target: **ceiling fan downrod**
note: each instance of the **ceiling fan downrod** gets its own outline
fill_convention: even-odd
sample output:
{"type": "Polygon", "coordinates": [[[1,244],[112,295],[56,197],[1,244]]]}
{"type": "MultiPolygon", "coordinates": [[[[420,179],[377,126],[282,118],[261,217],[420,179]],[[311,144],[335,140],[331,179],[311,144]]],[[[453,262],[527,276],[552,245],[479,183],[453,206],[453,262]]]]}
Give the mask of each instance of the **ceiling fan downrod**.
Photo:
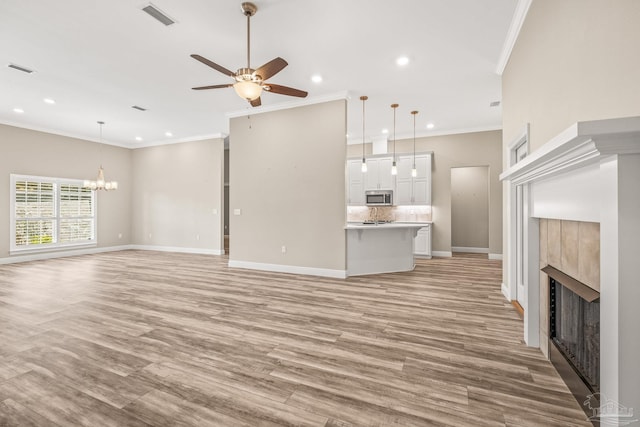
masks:
{"type": "Polygon", "coordinates": [[[254,3],[248,2],[242,2],[241,8],[244,14],[247,18],[247,69],[251,69],[250,62],[250,19],[257,11],[257,7],[254,3]]]}

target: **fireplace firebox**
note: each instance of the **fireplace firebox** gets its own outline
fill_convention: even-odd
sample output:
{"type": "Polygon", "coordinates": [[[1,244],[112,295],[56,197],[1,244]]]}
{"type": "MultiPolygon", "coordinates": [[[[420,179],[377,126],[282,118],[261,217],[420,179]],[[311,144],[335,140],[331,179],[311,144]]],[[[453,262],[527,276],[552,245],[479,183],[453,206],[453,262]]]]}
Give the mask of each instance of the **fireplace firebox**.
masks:
{"type": "Polygon", "coordinates": [[[550,358],[559,373],[581,406],[586,399],[600,392],[600,302],[598,292],[558,270],[548,266],[543,269],[549,276],[549,324],[550,358]]]}

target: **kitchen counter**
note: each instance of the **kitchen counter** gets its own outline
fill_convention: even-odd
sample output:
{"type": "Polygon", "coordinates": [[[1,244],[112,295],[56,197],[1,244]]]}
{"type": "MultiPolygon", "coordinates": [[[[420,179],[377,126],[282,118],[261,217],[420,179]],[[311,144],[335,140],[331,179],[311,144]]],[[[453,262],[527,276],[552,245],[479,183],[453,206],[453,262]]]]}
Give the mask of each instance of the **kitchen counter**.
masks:
{"type": "Polygon", "coordinates": [[[348,223],[345,227],[347,246],[347,276],[409,271],[415,269],[414,250],[414,239],[419,229],[431,223],[423,223],[394,222],[390,223],[370,224],[358,223],[348,223]]]}

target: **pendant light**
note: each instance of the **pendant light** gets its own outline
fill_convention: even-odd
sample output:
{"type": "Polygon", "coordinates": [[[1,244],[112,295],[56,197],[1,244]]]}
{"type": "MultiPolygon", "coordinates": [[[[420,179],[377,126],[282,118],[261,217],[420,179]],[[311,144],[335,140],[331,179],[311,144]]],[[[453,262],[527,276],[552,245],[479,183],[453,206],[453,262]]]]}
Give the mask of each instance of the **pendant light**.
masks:
{"type": "Polygon", "coordinates": [[[391,174],[393,175],[397,175],[396,153],[396,110],[399,105],[394,103],[395,104],[391,104],[391,108],[393,109],[393,143],[393,161],[391,170],[391,174]]]}
{"type": "MultiPolygon", "coordinates": [[[[115,181],[106,181],[104,177],[104,171],[102,165],[100,165],[97,178],[95,181],[87,180],[83,181],[83,188],[87,188],[93,190],[106,190],[106,191],[118,189],[118,183],[115,181]]],[[[102,121],[98,121],[100,128],[100,144],[104,143],[103,142],[102,137],[102,127],[105,123],[102,121]]]]}
{"type": "Polygon", "coordinates": [[[416,116],[419,112],[414,110],[410,113],[413,115],[413,166],[411,172],[411,176],[413,177],[417,177],[417,172],[415,159],[416,157],[416,145],[415,138],[416,120],[416,116]]]}
{"type": "Polygon", "coordinates": [[[362,163],[361,170],[363,173],[368,171],[365,156],[365,102],[368,98],[368,96],[361,96],[360,99],[362,102],[362,112],[363,110],[362,119],[363,129],[362,136],[363,140],[362,145],[362,163]]]}

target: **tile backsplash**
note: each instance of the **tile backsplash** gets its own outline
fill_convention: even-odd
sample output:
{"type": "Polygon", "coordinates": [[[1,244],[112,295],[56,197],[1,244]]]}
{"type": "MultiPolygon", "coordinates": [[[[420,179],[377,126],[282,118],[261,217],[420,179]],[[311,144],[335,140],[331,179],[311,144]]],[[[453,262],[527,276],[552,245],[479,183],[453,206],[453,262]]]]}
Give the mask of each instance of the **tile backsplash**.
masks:
{"type": "Polygon", "coordinates": [[[375,211],[377,208],[377,220],[401,222],[428,222],[432,220],[431,210],[431,206],[385,206],[376,208],[363,206],[347,206],[347,222],[361,222],[369,220],[376,220],[376,215],[375,211]]]}

